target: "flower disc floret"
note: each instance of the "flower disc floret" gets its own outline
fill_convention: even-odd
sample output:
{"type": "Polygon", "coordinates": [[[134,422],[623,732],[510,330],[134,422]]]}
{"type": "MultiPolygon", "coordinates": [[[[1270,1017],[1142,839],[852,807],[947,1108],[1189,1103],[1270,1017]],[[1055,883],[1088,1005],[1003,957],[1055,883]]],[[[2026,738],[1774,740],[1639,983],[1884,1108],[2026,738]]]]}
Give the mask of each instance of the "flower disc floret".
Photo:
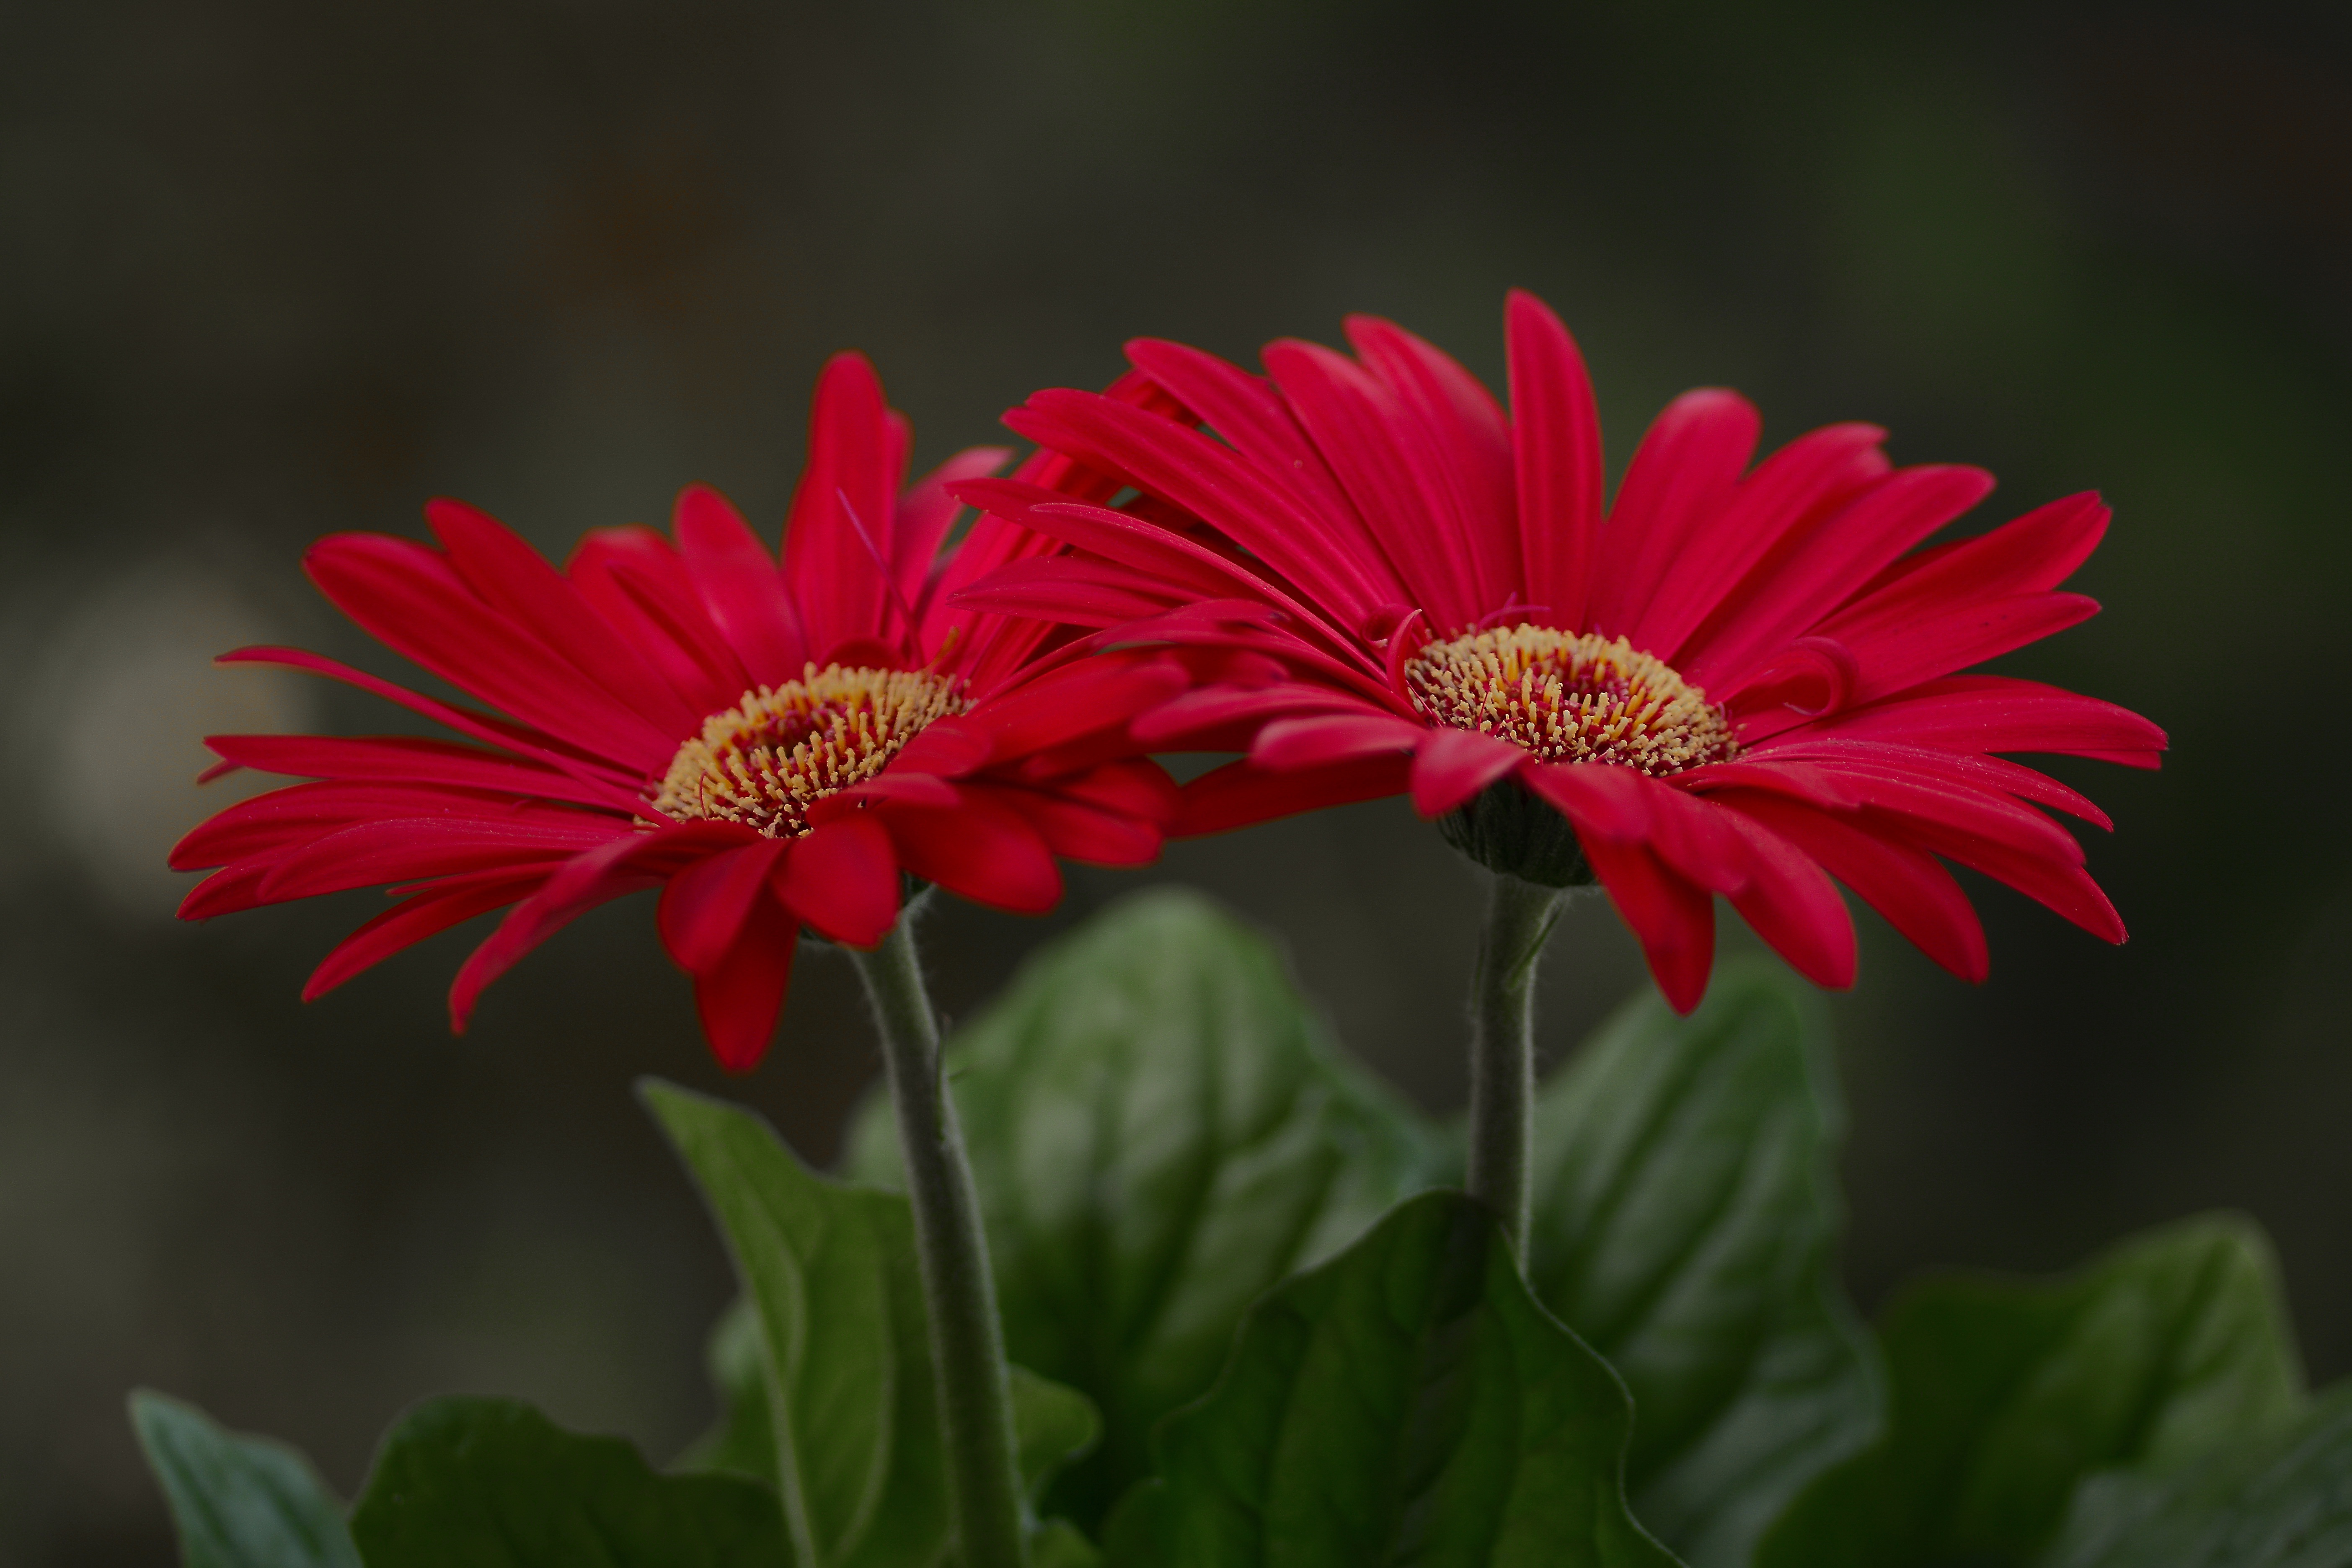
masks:
{"type": "Polygon", "coordinates": [[[929,723],[969,708],[953,679],[928,671],[807,664],[800,679],[745,692],[740,703],[706,719],[700,734],[684,743],[672,761],[652,804],[673,819],[732,820],[771,837],[795,837],[810,831],[806,811],[815,801],[878,775],[900,749],[929,723]]]}
{"type": "Polygon", "coordinates": [[[1427,644],[1403,666],[1406,686],[1417,710],[1433,721],[1510,741],[1545,762],[1617,763],[1655,777],[1734,758],[1740,748],[1727,713],[1664,661],[1632,647],[1628,641],[1523,624],[1427,644]]]}

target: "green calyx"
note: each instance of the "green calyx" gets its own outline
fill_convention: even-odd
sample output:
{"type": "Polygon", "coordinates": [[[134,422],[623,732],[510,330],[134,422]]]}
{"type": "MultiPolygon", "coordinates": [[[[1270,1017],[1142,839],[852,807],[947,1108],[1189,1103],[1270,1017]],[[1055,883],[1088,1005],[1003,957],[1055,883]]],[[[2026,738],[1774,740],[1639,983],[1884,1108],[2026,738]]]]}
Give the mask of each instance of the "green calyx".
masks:
{"type": "Polygon", "coordinates": [[[1507,777],[1489,785],[1466,805],[1439,818],[1436,826],[1448,843],[1486,868],[1545,887],[1563,889],[1591,886],[1596,879],[1571,825],[1555,809],[1531,793],[1516,777],[1507,777]]]}

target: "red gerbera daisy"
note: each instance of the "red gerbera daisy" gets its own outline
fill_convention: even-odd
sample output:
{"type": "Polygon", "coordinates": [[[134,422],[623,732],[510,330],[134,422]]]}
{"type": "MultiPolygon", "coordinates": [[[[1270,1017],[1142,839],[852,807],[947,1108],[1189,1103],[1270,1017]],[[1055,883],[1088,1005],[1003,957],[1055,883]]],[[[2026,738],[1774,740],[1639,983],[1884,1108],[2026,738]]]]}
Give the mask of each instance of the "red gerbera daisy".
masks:
{"type": "Polygon", "coordinates": [[[1580,353],[1556,317],[1531,295],[1507,304],[1511,415],[1453,359],[1388,321],[1360,316],[1346,323],[1355,358],[1292,340],[1268,346],[1265,378],[1171,342],[1131,343],[1131,363],[1180,408],[1168,415],[1070,389],[1040,393],[1007,417],[1013,430],[1138,492],[1116,509],[1019,479],[967,481],[957,494],[1077,551],[979,582],[959,603],[1100,626],[1112,599],[1159,615],[1161,633],[1276,657],[1285,679],[1203,685],[1138,722],[1137,734],[1160,748],[1247,752],[1188,786],[1175,832],[1207,833],[1328,805],[1402,792],[1485,865],[1553,887],[1599,879],[1639,939],[1666,998],[1685,1012],[1702,996],[1714,952],[1712,895],[1723,894],[1793,967],[1826,986],[1852,983],[1855,941],[1833,875],[1947,969],[1977,981],[1988,965],[1979,921],[1939,856],[1979,869],[2111,942],[2125,934],[2073,837],[2035,805],[2110,824],[2077,792],[1994,752],[2045,751],[2155,767],[2164,734],[2125,709],[2032,681],[1958,671],[2083,620],[2097,605],[2055,588],[2095,547],[2110,514],[2093,494],[2056,500],[1979,537],[1914,549],[1985,497],[1992,479],[1971,467],[1890,467],[1878,427],[1841,424],[1803,436],[1752,467],[1759,416],[1733,392],[1697,390],[1672,403],[1645,436],[1608,508],[1593,397],[1580,353]]]}
{"type": "MultiPolygon", "coordinates": [[[[488,514],[448,500],[425,508],[439,547],[373,533],[330,536],[311,549],[305,568],[330,600],[385,645],[500,711],[451,706],[299,649],[250,647],[224,658],[323,673],[388,699],[467,738],[225,736],[209,741],[221,764],[314,778],[225,809],[175,847],[174,868],[220,868],[184,900],[187,919],[386,882],[398,901],[333,950],[305,988],[312,998],[400,950],[483,911],[516,906],[460,969],[451,994],[453,1025],[461,1030],[481,988],[571,919],[619,894],[659,885],[658,927],[668,952],[693,978],[704,1031],[722,1065],[747,1070],[765,1050],[787,984],[800,925],[855,947],[877,944],[899,916],[902,869],[982,903],[1025,913],[1050,909],[1062,890],[1054,855],[1113,866],[1153,859],[1175,791],[1158,765],[1119,752],[1118,726],[1183,689],[1187,678],[1164,650],[1074,659],[1066,630],[950,603],[953,589],[1008,562],[1059,547],[1015,525],[983,517],[956,550],[941,552],[958,507],[949,487],[1002,464],[1002,449],[972,448],[904,490],[909,432],[863,356],[843,353],[826,365],[815,396],[809,461],[790,507],[781,564],[718,491],[692,486],[677,499],[670,539],[640,526],[591,532],[562,573],[488,514]]],[[[1044,454],[1023,469],[1030,482],[1083,488],[1065,460],[1044,454]]]]}

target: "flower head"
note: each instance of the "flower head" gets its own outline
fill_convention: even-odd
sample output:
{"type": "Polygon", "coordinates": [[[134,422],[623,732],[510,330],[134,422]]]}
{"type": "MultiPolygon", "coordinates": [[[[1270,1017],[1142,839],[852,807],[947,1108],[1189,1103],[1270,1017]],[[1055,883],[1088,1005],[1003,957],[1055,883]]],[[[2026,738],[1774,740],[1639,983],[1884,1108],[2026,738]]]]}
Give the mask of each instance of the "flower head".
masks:
{"type": "MultiPolygon", "coordinates": [[[[1000,909],[1040,913],[1060,897],[1056,856],[1110,866],[1149,862],[1176,803],[1172,784],[1124,742],[1123,722],[1182,689],[1189,676],[1165,650],[1092,657],[1052,625],[950,603],[963,583],[1059,546],[1004,520],[982,518],[958,547],[942,549],[959,506],[949,487],[1002,466],[1002,449],[973,448],[906,487],[908,430],[861,355],[830,361],[817,386],[808,465],[789,510],[781,562],[719,492],[698,485],[678,497],[669,538],[635,526],[591,532],[561,572],[483,511],[445,500],[425,509],[439,547],[378,534],[331,535],[313,547],[305,566],[326,596],[383,643],[496,710],[447,704],[297,649],[248,647],[225,658],[320,672],[391,700],[464,738],[215,736],[220,773],[243,766],[313,779],[232,805],[189,834],[172,856],[177,868],[218,868],[189,894],[181,913],[194,919],[321,893],[393,883],[395,904],[331,952],[305,990],[312,997],[423,939],[489,910],[514,907],[461,968],[451,994],[453,1025],[462,1028],[482,987],[573,917],[617,895],[658,887],[661,939],[693,980],[703,1028],[722,1064],[745,1070],[764,1052],[785,992],[800,927],[861,948],[880,942],[900,912],[902,870],[1000,909]]],[[[1066,460],[1046,454],[1024,467],[1026,480],[1086,493],[1066,460]]]]}
{"type": "Polygon", "coordinates": [[[1980,980],[1988,957],[1976,913],[1938,857],[1983,870],[2111,942],[2124,931],[2074,841],[2039,805],[2109,826],[2095,805],[2057,782],[1996,753],[2043,751],[2155,767],[2163,732],[2121,708],[2032,681],[1958,672],[2083,620],[2097,605],[2057,588],[2102,537],[2109,511],[2093,495],[2070,496],[1975,538],[1921,546],[1989,492],[1990,476],[1962,466],[1892,467],[1873,426],[1818,429],[1753,464],[1759,417],[1737,394],[1706,389],[1679,397],[1652,426],[1606,507],[1599,424],[1581,355],[1549,308],[1519,292],[1507,304],[1510,413],[1453,359],[1388,321],[1350,318],[1352,357],[1301,342],[1270,344],[1263,377],[1175,342],[1131,343],[1131,363],[1163,395],[1157,408],[1069,390],[1042,392],[1007,416],[1013,429],[1133,493],[1118,507],[1023,479],[966,481],[959,495],[1071,545],[1073,552],[979,579],[957,602],[1098,626],[1145,615],[1153,636],[1274,660],[1279,676],[1204,682],[1134,723],[1134,734],[1160,749],[1244,752],[1187,786],[1175,833],[1210,833],[1318,806],[1404,792],[1465,851],[1496,868],[1558,887],[1599,880],[1642,942],[1661,990],[1682,1011],[1696,1005],[1713,962],[1713,895],[1723,894],[1794,967],[1826,986],[1852,983],[1855,940],[1835,877],[1948,970],[1980,980]]]}

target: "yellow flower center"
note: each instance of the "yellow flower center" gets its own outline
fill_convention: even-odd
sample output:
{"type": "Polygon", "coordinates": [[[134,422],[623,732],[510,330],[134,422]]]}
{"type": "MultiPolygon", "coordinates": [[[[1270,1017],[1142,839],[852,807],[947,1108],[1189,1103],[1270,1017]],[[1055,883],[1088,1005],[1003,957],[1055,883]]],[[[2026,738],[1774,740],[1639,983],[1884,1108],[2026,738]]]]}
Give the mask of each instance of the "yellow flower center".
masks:
{"type": "Polygon", "coordinates": [[[1657,776],[1737,756],[1738,744],[1725,711],[1659,658],[1633,649],[1622,636],[1612,640],[1523,624],[1507,630],[1482,631],[1428,645],[1405,663],[1404,677],[1416,709],[1434,722],[1499,736],[1549,762],[1621,763],[1657,776]]]}
{"type": "Polygon", "coordinates": [[[677,819],[718,819],[745,823],[771,838],[807,833],[806,811],[816,800],[876,776],[913,736],[940,718],[961,712],[968,707],[951,679],[923,671],[829,666],[820,670],[812,662],[800,679],[745,694],[739,704],[706,720],[701,733],[680,746],[652,804],[677,819]]]}

